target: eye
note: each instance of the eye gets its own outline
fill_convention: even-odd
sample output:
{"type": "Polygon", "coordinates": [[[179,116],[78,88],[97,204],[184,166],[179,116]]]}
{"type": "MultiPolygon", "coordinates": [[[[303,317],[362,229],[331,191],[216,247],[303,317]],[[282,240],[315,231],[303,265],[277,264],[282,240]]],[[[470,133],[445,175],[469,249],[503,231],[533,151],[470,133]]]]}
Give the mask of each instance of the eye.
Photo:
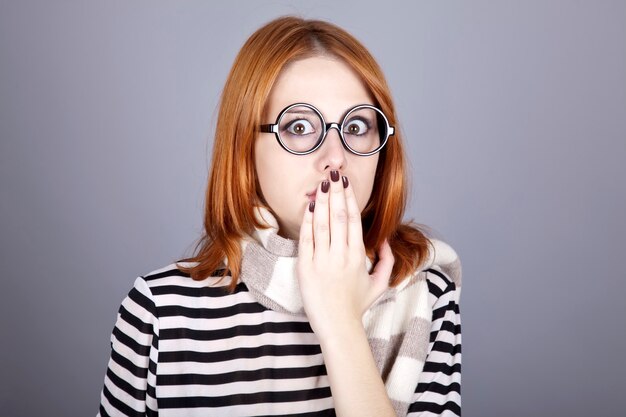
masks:
{"type": "Polygon", "coordinates": [[[299,136],[310,134],[316,132],[313,126],[308,120],[304,119],[295,119],[287,124],[285,127],[288,133],[299,136]]]}
{"type": "Polygon", "coordinates": [[[359,136],[363,135],[367,133],[370,127],[370,123],[365,119],[359,117],[355,117],[348,122],[345,126],[344,133],[352,135],[359,136]]]}

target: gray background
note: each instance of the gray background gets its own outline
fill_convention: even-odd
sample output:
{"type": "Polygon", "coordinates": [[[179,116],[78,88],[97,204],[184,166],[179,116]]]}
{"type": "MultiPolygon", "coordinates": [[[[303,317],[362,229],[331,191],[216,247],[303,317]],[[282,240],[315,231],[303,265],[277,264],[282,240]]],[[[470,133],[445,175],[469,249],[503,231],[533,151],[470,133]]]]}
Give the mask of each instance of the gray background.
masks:
{"type": "Polygon", "coordinates": [[[0,220],[2,284],[0,295],[0,416],[83,416],[96,414],[109,352],[109,339],[119,304],[136,277],[189,254],[200,233],[204,189],[218,96],[236,53],[248,36],[264,22],[287,12],[334,21],[358,37],[379,60],[392,87],[412,166],[412,200],[406,217],[431,226],[458,251],[463,263],[464,283],[461,305],[463,329],[463,410],[465,416],[624,416],[626,329],[624,253],[626,246],[626,4],[618,1],[425,2],[396,4],[324,1],[282,2],[145,2],[31,2],[0,2],[0,220]]]}

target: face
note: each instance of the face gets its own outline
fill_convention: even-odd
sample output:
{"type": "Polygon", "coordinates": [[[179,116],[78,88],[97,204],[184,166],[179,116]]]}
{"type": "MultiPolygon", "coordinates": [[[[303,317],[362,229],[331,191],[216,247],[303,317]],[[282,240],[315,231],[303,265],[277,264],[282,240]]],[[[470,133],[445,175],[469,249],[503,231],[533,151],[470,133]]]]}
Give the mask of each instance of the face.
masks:
{"type": "MultiPolygon", "coordinates": [[[[330,178],[330,170],[339,170],[340,174],[347,176],[355,191],[359,208],[363,210],[371,195],[379,153],[369,156],[357,156],[344,148],[338,130],[330,129],[321,147],[308,155],[293,155],[281,147],[273,133],[260,133],[255,140],[255,159],[256,171],[264,199],[277,216],[280,236],[298,240],[302,217],[320,182],[330,178]]],[[[327,123],[340,122],[347,110],[359,104],[375,104],[365,85],[351,68],[340,60],[328,57],[317,56],[292,62],[284,68],[273,87],[267,103],[263,124],[275,123],[278,115],[282,109],[296,102],[308,103],[319,109],[327,123]]]]}

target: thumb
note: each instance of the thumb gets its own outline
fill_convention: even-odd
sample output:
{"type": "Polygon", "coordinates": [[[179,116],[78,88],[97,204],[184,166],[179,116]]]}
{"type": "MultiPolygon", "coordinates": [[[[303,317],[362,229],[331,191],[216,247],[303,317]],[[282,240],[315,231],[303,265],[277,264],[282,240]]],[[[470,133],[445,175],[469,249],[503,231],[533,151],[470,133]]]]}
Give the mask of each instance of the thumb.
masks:
{"type": "Polygon", "coordinates": [[[373,294],[369,298],[372,303],[389,287],[389,281],[395,261],[392,250],[386,238],[378,250],[379,258],[370,277],[372,280],[372,286],[371,290],[373,294]]]}

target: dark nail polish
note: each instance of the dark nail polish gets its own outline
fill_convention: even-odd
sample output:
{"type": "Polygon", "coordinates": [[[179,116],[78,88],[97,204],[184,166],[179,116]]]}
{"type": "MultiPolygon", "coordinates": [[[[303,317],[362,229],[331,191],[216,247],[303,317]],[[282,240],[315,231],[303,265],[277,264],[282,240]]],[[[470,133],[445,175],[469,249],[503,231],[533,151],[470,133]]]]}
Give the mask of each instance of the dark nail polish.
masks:
{"type": "Polygon", "coordinates": [[[321,191],[324,193],[328,192],[330,186],[330,182],[326,180],[321,182],[321,191]]]}
{"type": "Polygon", "coordinates": [[[334,182],[337,182],[339,179],[339,172],[336,170],[332,170],[330,173],[331,180],[334,182]]]}
{"type": "Polygon", "coordinates": [[[311,201],[309,205],[309,211],[312,212],[314,211],[315,203],[315,201],[311,201]]]}
{"type": "Polygon", "coordinates": [[[346,176],[342,176],[343,187],[346,188],[348,187],[348,178],[346,176]]]}

